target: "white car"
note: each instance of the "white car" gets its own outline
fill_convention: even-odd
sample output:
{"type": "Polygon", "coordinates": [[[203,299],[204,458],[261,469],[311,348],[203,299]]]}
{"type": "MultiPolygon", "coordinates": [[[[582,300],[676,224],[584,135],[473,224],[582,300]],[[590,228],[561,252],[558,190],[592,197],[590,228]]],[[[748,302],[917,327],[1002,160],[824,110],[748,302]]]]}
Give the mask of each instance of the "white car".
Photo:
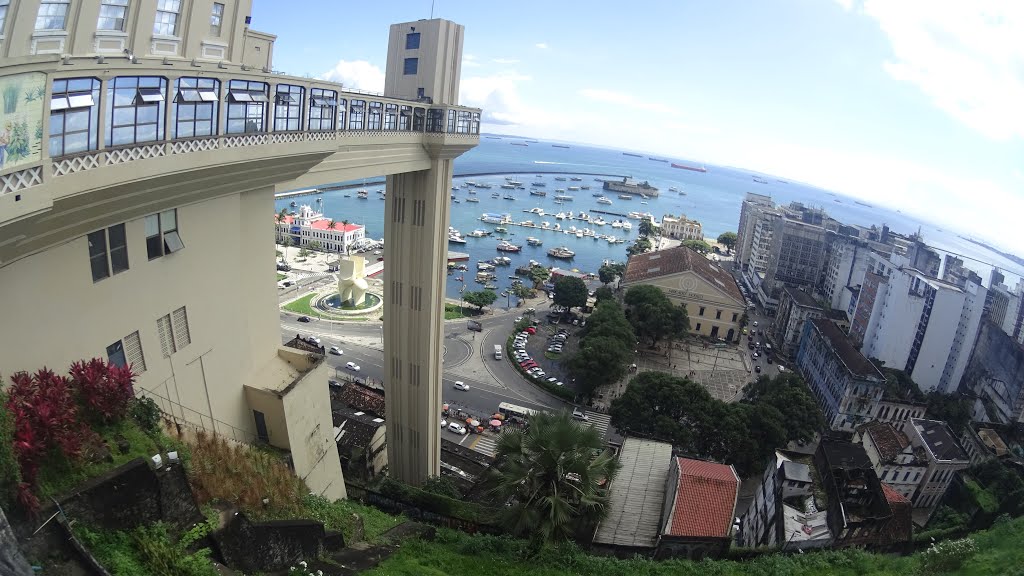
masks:
{"type": "Polygon", "coordinates": [[[469,390],[469,386],[467,385],[462,381],[457,381],[455,382],[454,383],[454,388],[458,390],[467,391],[469,390]]]}
{"type": "Polygon", "coordinates": [[[347,362],[346,367],[349,371],[350,370],[354,372],[359,372],[360,370],[360,366],[350,361],[351,362],[347,362]]]}
{"type": "Polygon", "coordinates": [[[343,353],[341,349],[340,348],[336,346],[332,346],[330,349],[330,354],[335,355],[343,355],[343,353]]]}
{"type": "Polygon", "coordinates": [[[755,327],[757,327],[759,324],[759,322],[757,321],[753,321],[752,325],[755,327]]]}
{"type": "Polygon", "coordinates": [[[442,418],[440,424],[442,429],[448,426],[448,422],[446,419],[442,418]]]}
{"type": "Polygon", "coordinates": [[[577,408],[573,408],[572,417],[575,419],[583,421],[588,421],[589,419],[587,415],[584,412],[577,408]]]}
{"type": "Polygon", "coordinates": [[[462,425],[456,422],[450,422],[447,427],[449,431],[461,435],[467,434],[467,429],[462,425]]]}
{"type": "Polygon", "coordinates": [[[520,316],[516,318],[515,318],[514,322],[518,323],[519,322],[523,320],[523,318],[524,317],[520,316]]]}

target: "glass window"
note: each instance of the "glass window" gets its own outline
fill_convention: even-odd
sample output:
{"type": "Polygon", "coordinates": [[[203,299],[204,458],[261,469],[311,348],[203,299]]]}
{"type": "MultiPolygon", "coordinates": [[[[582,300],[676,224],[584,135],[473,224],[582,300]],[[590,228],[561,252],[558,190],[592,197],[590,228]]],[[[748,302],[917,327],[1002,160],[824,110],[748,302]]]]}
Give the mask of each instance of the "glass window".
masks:
{"type": "Polygon", "coordinates": [[[127,367],[128,364],[126,358],[123,345],[120,339],[106,348],[109,363],[121,367],[127,367]]]}
{"type": "Polygon", "coordinates": [[[173,138],[186,138],[204,136],[209,136],[217,134],[216,120],[218,116],[220,85],[218,80],[210,78],[179,78],[175,84],[175,94],[171,111],[171,124],[174,130],[173,138]]]}
{"type": "Polygon", "coordinates": [[[471,128],[471,134],[480,134],[480,112],[474,112],[472,117],[471,128]]]}
{"type": "Polygon", "coordinates": [[[214,2],[212,8],[210,30],[210,37],[220,37],[222,29],[222,24],[225,6],[223,3],[218,3],[214,2]]]}
{"type": "Polygon", "coordinates": [[[426,132],[437,133],[443,132],[443,110],[439,109],[428,109],[427,113],[426,132]]]}
{"type": "Polygon", "coordinates": [[[51,105],[49,135],[49,155],[53,158],[84,151],[97,149],[100,80],[92,78],[61,79],[53,82],[51,105]]]}
{"type": "Polygon", "coordinates": [[[700,307],[699,309],[698,316],[703,316],[705,312],[705,307],[700,307]]]}
{"type": "Polygon", "coordinates": [[[183,248],[183,244],[178,233],[175,208],[158,214],[152,214],[145,217],[145,230],[148,256],[150,260],[175,252],[183,248]]]}
{"type": "Polygon", "coordinates": [[[87,235],[90,264],[92,272],[92,277],[94,282],[104,279],[110,276],[109,268],[107,259],[106,230],[100,230],[87,235]]]}
{"type": "Polygon", "coordinates": [[[412,32],[414,33],[408,33],[406,37],[406,49],[418,49],[420,45],[420,33],[412,32]]]}
{"type": "Polygon", "coordinates": [[[155,19],[153,32],[155,35],[176,36],[177,32],[177,26],[181,3],[181,0],[157,0],[157,9],[155,19]]]}
{"type": "Polygon", "coordinates": [[[366,130],[381,130],[382,124],[382,111],[383,105],[379,102],[370,101],[368,105],[367,124],[366,130]]]}
{"type": "Polygon", "coordinates": [[[351,100],[350,109],[349,130],[364,130],[364,118],[366,102],[362,100],[351,100]]]}
{"type": "Polygon", "coordinates": [[[127,14],[128,0],[102,0],[99,15],[97,26],[97,30],[116,31],[124,31],[127,14]]]}
{"type": "Polygon", "coordinates": [[[385,105],[384,130],[398,130],[398,105],[389,103],[385,105]]]}
{"type": "Polygon", "coordinates": [[[35,30],[65,30],[67,12],[68,14],[69,4],[67,0],[46,0],[40,3],[35,24],[35,30]]]}
{"type": "Polygon", "coordinates": [[[426,116],[425,109],[421,108],[415,108],[413,115],[413,131],[422,132],[424,129],[425,118],[426,116]]]}
{"type": "Polygon", "coordinates": [[[336,102],[338,102],[337,109],[337,126],[339,130],[346,130],[346,119],[347,103],[346,99],[341,98],[336,102]]]}
{"type": "Polygon", "coordinates": [[[447,133],[455,133],[456,129],[457,111],[453,109],[448,110],[448,114],[447,133]]]}
{"type": "Polygon", "coordinates": [[[310,91],[310,103],[308,125],[309,131],[322,131],[333,130],[335,126],[334,116],[338,105],[336,91],[313,88],[310,91]]]}
{"type": "Polygon", "coordinates": [[[301,114],[305,89],[299,86],[280,84],[276,86],[273,131],[297,131],[302,129],[302,121],[301,114]]]}
{"type": "Polygon", "coordinates": [[[469,134],[471,129],[471,125],[472,113],[468,111],[458,111],[458,117],[456,129],[456,132],[462,134],[469,134]]]}
{"type": "Polygon", "coordinates": [[[3,33],[4,25],[6,20],[6,16],[10,0],[0,0],[0,35],[4,34],[3,33]]]}
{"type": "Polygon", "coordinates": [[[129,269],[125,224],[119,224],[107,229],[108,235],[111,265],[114,275],[129,269]]]}
{"type": "Polygon", "coordinates": [[[412,117],[413,111],[412,107],[403,105],[400,109],[399,124],[398,130],[407,131],[411,130],[412,124],[412,117]]]}
{"type": "Polygon", "coordinates": [[[404,61],[403,75],[413,75],[417,74],[418,70],[418,58],[405,58],[404,61]]]}
{"type": "Polygon", "coordinates": [[[228,88],[228,97],[226,133],[266,132],[266,114],[268,87],[267,83],[236,80],[230,80],[228,88]]]}
{"type": "Polygon", "coordinates": [[[118,77],[108,82],[107,94],[110,104],[107,114],[108,131],[108,144],[112,146],[128,145],[144,142],[160,140],[164,139],[164,97],[167,87],[167,80],[160,77],[118,77]]]}
{"type": "Polygon", "coordinates": [[[716,310],[716,314],[715,318],[717,319],[721,319],[722,310],[716,310]]]}

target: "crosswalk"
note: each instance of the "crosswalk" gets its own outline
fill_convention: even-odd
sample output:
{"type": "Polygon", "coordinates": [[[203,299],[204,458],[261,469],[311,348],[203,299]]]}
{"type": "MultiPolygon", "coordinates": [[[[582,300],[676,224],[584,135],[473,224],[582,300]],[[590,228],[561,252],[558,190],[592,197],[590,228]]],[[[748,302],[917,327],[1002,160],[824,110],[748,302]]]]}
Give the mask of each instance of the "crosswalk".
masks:
{"type": "Polygon", "coordinates": [[[493,458],[495,456],[498,437],[494,434],[482,434],[477,436],[476,440],[470,447],[471,449],[493,458]]]}
{"type": "MultiPolygon", "coordinates": [[[[471,449],[493,458],[496,452],[496,447],[498,440],[498,434],[488,433],[478,435],[469,447],[471,449]]],[[[608,435],[608,429],[610,425],[610,416],[606,414],[595,412],[586,412],[587,418],[587,423],[597,431],[602,440],[606,440],[608,435]]]]}
{"type": "Polygon", "coordinates": [[[589,424],[596,429],[602,439],[607,439],[608,431],[610,424],[610,416],[607,414],[589,411],[585,413],[587,414],[589,424]]]}

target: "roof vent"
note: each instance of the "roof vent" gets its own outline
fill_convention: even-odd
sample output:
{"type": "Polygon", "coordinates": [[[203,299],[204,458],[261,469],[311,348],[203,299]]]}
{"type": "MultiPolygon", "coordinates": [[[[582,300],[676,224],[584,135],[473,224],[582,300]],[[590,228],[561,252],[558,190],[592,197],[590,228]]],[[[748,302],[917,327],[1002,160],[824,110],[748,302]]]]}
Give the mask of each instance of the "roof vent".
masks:
{"type": "Polygon", "coordinates": [[[375,423],[383,423],[384,421],[384,419],[380,418],[377,418],[373,419],[374,424],[375,423]]]}
{"type": "Polygon", "coordinates": [[[355,416],[361,416],[365,414],[364,412],[360,411],[354,413],[355,416]]]}

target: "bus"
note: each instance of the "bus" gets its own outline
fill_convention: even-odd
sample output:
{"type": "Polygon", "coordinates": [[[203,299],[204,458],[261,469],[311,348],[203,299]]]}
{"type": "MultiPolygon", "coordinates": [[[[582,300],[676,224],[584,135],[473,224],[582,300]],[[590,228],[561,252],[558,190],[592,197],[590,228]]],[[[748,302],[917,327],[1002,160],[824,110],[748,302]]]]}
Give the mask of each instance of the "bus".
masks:
{"type": "Polygon", "coordinates": [[[530,417],[538,413],[538,411],[505,402],[499,403],[498,412],[507,416],[514,416],[525,419],[530,417]]]}

